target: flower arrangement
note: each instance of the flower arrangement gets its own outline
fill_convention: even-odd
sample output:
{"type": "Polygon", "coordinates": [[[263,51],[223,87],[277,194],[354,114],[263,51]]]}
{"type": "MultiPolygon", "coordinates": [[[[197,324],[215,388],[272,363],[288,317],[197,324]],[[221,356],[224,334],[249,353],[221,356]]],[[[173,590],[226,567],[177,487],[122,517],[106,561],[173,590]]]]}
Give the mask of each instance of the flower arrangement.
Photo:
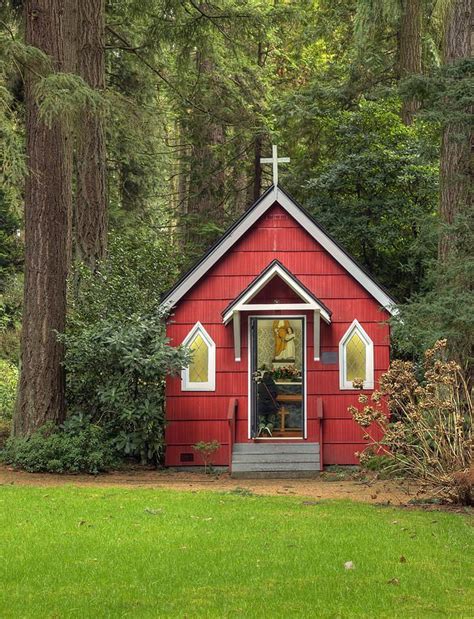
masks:
{"type": "Polygon", "coordinates": [[[287,381],[292,382],[297,382],[301,381],[301,371],[293,365],[289,365],[287,366],[281,367],[270,370],[269,369],[269,373],[275,382],[287,381]]]}

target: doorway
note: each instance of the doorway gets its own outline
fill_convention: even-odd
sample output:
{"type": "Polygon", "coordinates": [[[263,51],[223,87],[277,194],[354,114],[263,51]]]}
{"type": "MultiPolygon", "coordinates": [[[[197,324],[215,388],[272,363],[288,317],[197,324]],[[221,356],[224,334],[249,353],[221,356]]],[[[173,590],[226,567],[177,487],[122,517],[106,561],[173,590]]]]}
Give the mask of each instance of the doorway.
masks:
{"type": "Polygon", "coordinates": [[[305,416],[305,375],[306,324],[304,316],[266,316],[264,317],[250,317],[249,329],[250,339],[249,353],[250,357],[249,369],[250,373],[250,437],[261,439],[292,439],[305,438],[306,421],[305,416]]]}

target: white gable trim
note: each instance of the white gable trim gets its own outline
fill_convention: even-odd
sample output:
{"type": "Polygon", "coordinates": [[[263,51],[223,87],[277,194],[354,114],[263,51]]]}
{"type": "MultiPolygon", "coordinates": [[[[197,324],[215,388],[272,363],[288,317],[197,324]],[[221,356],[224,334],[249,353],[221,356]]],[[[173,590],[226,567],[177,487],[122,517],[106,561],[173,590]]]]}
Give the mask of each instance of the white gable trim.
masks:
{"type": "Polygon", "coordinates": [[[257,221],[272,205],[276,202],[302,226],[337,262],[391,314],[397,314],[394,300],[361,269],[344,251],[283,192],[273,186],[255,206],[248,211],[235,228],[218,243],[205,259],[200,263],[184,278],[180,284],[163,299],[161,306],[170,309],[176,305],[179,301],[257,221]]]}
{"type": "Polygon", "coordinates": [[[291,200],[283,192],[279,192],[279,203],[295,220],[299,222],[314,239],[349,273],[353,276],[356,281],[366,289],[389,313],[393,314],[397,313],[393,299],[378,285],[318,226],[291,200]]]}
{"type": "Polygon", "coordinates": [[[316,302],[313,297],[309,295],[307,291],[278,264],[276,264],[261,276],[255,280],[253,284],[236,304],[232,305],[223,317],[224,324],[227,324],[232,318],[234,311],[250,311],[259,309],[268,310],[272,310],[281,309],[286,310],[293,309],[302,310],[306,309],[315,310],[320,310],[322,318],[329,324],[331,322],[329,314],[325,308],[316,302]],[[265,304],[261,306],[253,305],[248,307],[249,302],[275,277],[280,277],[302,300],[304,304],[265,304]]]}

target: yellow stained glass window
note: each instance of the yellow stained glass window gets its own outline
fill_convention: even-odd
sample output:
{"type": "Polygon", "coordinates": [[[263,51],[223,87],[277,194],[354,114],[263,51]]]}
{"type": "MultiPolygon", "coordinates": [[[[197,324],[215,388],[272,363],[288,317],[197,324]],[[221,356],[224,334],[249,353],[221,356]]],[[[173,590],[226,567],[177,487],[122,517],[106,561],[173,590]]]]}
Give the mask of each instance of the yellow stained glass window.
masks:
{"type": "Polygon", "coordinates": [[[193,383],[208,382],[209,379],[208,370],[209,350],[208,345],[200,334],[197,334],[190,345],[190,348],[193,354],[193,358],[189,368],[189,381],[193,383]]]}
{"type": "Polygon", "coordinates": [[[346,381],[353,381],[357,379],[366,380],[366,345],[364,341],[356,331],[350,338],[346,345],[346,381]]]}

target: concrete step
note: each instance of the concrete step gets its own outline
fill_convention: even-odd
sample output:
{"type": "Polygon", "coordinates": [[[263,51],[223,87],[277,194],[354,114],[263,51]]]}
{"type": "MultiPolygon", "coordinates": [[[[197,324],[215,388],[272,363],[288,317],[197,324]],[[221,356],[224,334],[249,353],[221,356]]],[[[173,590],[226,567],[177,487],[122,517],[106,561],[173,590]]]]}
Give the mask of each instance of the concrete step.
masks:
{"type": "Polygon", "coordinates": [[[319,477],[321,471],[314,471],[266,471],[234,472],[232,473],[231,477],[235,479],[244,479],[248,480],[263,479],[286,479],[290,480],[301,479],[315,479],[319,477]]]}
{"type": "Polygon", "coordinates": [[[319,460],[319,452],[306,453],[296,453],[290,454],[286,453],[266,454],[250,453],[240,454],[238,453],[233,455],[233,463],[267,462],[269,463],[274,462],[314,462],[315,460],[319,460]]]}
{"type": "Polygon", "coordinates": [[[287,471],[320,471],[319,462],[286,463],[282,462],[279,463],[275,462],[272,463],[265,462],[261,463],[233,463],[232,468],[232,473],[243,472],[261,472],[266,471],[270,472],[287,471]]]}
{"type": "Polygon", "coordinates": [[[254,474],[258,476],[276,476],[280,474],[290,478],[293,473],[296,477],[317,474],[320,470],[320,452],[319,444],[306,442],[296,443],[280,443],[253,442],[249,443],[238,443],[234,445],[232,457],[232,475],[241,476],[254,474]]]}
{"type": "Polygon", "coordinates": [[[248,443],[236,443],[233,447],[233,454],[278,454],[319,453],[319,443],[310,443],[306,442],[296,443],[274,443],[250,442],[248,443]]]}

